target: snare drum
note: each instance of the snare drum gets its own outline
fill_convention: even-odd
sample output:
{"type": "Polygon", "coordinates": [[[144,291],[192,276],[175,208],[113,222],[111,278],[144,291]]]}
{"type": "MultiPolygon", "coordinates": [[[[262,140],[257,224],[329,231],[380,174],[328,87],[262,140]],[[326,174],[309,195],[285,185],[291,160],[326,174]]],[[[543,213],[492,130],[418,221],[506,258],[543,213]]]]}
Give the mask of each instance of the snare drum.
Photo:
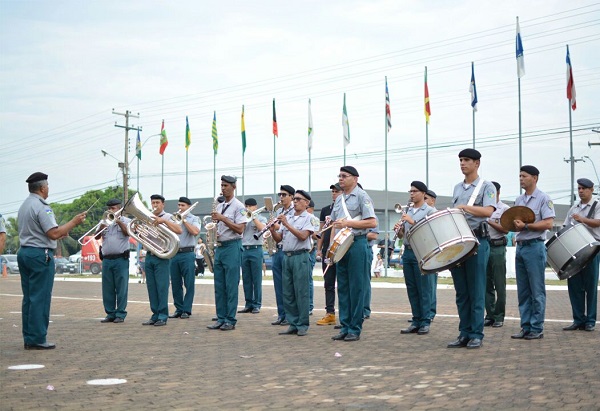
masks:
{"type": "Polygon", "coordinates": [[[462,210],[448,208],[425,217],[411,228],[407,235],[407,239],[419,262],[419,267],[423,274],[434,273],[451,268],[462,262],[475,253],[478,247],[479,243],[469,226],[462,210]]]}
{"type": "Polygon", "coordinates": [[[354,239],[354,235],[351,228],[347,227],[340,230],[335,236],[327,252],[327,257],[331,263],[329,264],[334,264],[340,261],[346,253],[353,243],[354,239]]]}
{"type": "Polygon", "coordinates": [[[581,271],[587,264],[600,250],[600,242],[595,240],[587,228],[582,224],[577,224],[573,226],[563,228],[554,235],[546,244],[547,254],[547,260],[549,264],[556,273],[560,280],[564,280],[569,278],[581,271]]]}

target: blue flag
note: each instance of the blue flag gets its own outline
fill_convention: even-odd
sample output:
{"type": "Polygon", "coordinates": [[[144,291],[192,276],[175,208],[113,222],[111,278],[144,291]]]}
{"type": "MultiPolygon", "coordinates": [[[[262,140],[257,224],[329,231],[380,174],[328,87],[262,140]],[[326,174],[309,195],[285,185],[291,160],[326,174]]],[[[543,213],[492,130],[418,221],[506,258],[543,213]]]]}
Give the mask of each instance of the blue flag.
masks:
{"type": "Polygon", "coordinates": [[[524,53],[520,30],[519,22],[517,16],[516,37],[516,56],[517,64],[518,78],[522,78],[525,75],[524,58],[523,52],[524,53]]]}
{"type": "Polygon", "coordinates": [[[470,91],[471,97],[471,105],[473,109],[473,111],[477,111],[477,103],[478,103],[476,87],[474,72],[474,64],[472,61],[472,73],[469,91],[470,91]]]}

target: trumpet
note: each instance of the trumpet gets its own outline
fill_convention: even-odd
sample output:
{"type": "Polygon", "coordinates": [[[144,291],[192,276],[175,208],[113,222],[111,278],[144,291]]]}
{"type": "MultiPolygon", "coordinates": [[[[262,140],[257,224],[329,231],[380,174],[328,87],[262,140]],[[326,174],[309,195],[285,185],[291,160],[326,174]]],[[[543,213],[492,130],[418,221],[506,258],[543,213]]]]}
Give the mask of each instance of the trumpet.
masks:
{"type": "Polygon", "coordinates": [[[87,245],[89,243],[96,237],[101,234],[119,218],[122,215],[123,207],[114,213],[110,211],[105,211],[99,223],[93,227],[87,232],[78,239],[78,243],[83,246],[87,245]],[[101,230],[97,231],[101,226],[105,226],[101,230]],[[85,241],[85,237],[89,236],[89,240],[85,241]]]}
{"type": "Polygon", "coordinates": [[[260,208],[252,212],[252,211],[245,209],[240,211],[241,214],[245,217],[247,221],[246,220],[247,223],[253,220],[263,211],[268,207],[264,206],[260,208]]]}
{"type": "Polygon", "coordinates": [[[172,220],[176,223],[180,225],[182,224],[186,217],[198,204],[198,202],[195,202],[194,204],[189,207],[189,208],[182,212],[178,211],[172,215],[172,220]]]}
{"type": "MultiPolygon", "coordinates": [[[[403,207],[400,203],[396,203],[394,206],[394,211],[399,214],[401,214],[399,222],[401,222],[402,217],[408,208],[413,207],[415,203],[411,202],[404,206],[403,207]]],[[[399,237],[400,232],[402,229],[402,224],[396,231],[395,229],[395,234],[392,240],[395,244],[396,239],[399,237]]]]}

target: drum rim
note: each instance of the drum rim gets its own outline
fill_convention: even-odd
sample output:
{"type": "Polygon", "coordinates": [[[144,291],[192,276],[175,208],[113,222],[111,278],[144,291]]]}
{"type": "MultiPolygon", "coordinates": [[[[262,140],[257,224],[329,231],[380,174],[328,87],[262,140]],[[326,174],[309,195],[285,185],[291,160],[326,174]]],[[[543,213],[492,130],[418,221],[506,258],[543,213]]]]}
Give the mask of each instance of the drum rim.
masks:
{"type": "MultiPolygon", "coordinates": [[[[555,272],[557,276],[560,280],[566,280],[577,274],[600,252],[600,241],[595,241],[581,248],[573,255],[562,265],[557,272],[552,264],[549,264],[555,272]],[[568,276],[569,272],[566,270],[567,266],[571,264],[575,259],[581,258],[579,254],[588,247],[596,248],[595,249],[590,256],[581,269],[568,276]]],[[[549,256],[548,260],[554,262],[554,260],[549,256]]]]}
{"type": "Polygon", "coordinates": [[[439,210],[431,214],[426,216],[415,224],[413,226],[407,234],[407,239],[410,243],[410,239],[419,226],[421,226],[444,215],[461,214],[464,216],[465,214],[463,210],[456,208],[448,208],[441,210],[439,210]]]}
{"type": "Polygon", "coordinates": [[[476,240],[474,241],[460,241],[456,239],[445,243],[437,248],[437,250],[443,249],[442,246],[448,247],[457,244],[468,243],[470,242],[474,244],[473,248],[463,256],[457,260],[435,269],[424,269],[423,266],[425,264],[434,256],[433,251],[430,252],[422,258],[419,262],[419,267],[423,275],[424,274],[429,274],[439,272],[444,270],[449,269],[463,262],[470,257],[477,251],[480,244],[476,237],[472,237],[476,240]]]}

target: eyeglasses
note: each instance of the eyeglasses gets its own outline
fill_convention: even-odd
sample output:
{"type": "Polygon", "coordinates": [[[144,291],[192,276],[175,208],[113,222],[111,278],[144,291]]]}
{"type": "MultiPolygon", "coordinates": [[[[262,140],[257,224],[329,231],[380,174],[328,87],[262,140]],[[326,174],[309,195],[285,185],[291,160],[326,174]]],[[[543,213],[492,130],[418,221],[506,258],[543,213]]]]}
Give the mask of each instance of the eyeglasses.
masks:
{"type": "Polygon", "coordinates": [[[289,195],[286,193],[278,193],[279,198],[280,197],[285,197],[289,195]]]}
{"type": "Polygon", "coordinates": [[[295,201],[299,201],[302,200],[309,201],[305,199],[300,197],[295,197],[291,200],[295,201]]]}
{"type": "Polygon", "coordinates": [[[352,177],[352,175],[348,174],[339,174],[337,177],[341,179],[346,179],[344,178],[352,177]]]}

